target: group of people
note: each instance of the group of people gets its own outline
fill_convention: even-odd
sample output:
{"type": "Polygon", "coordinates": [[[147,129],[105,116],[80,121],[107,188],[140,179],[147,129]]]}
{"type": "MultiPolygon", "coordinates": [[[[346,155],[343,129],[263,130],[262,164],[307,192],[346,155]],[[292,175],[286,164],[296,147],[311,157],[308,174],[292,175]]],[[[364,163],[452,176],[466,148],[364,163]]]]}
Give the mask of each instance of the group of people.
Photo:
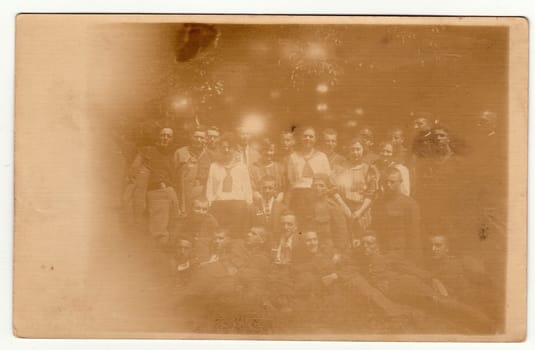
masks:
{"type": "MultiPolygon", "coordinates": [[[[478,298],[478,293],[491,286],[483,268],[476,268],[451,252],[450,237],[440,230],[441,222],[448,219],[450,203],[443,203],[450,190],[446,185],[458,176],[462,161],[462,142],[452,136],[447,128],[426,118],[414,119],[413,131],[409,137],[401,127],[389,130],[384,141],[376,145],[372,128],[363,126],[353,135],[341,135],[333,128],[318,129],[312,126],[292,127],[279,133],[277,139],[258,138],[244,125],[223,133],[219,127],[196,126],[190,130],[188,139],[178,147],[174,128],[160,125],[155,143],[139,148],[129,170],[124,202],[131,206],[133,220],[144,227],[157,242],[173,251],[172,265],[177,279],[177,295],[183,313],[205,321],[213,310],[223,310],[225,305],[247,305],[260,312],[282,315],[311,315],[315,310],[332,310],[334,318],[349,314],[362,318],[364,313],[372,312],[387,320],[401,318],[410,323],[423,316],[442,318],[464,331],[489,332],[495,328],[492,309],[478,298]]],[[[298,317],[302,324],[308,317],[298,317]]]]}

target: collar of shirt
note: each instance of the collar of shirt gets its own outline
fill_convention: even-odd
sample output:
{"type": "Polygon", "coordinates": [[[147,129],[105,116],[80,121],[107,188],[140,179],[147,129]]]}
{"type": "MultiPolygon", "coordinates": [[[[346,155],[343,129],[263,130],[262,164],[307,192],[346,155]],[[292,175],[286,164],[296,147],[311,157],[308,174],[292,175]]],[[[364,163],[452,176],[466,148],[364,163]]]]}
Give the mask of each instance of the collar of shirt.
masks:
{"type": "Polygon", "coordinates": [[[263,198],[262,200],[262,204],[264,212],[269,211],[270,213],[274,202],[275,197],[273,197],[268,201],[266,202],[263,198]]]}

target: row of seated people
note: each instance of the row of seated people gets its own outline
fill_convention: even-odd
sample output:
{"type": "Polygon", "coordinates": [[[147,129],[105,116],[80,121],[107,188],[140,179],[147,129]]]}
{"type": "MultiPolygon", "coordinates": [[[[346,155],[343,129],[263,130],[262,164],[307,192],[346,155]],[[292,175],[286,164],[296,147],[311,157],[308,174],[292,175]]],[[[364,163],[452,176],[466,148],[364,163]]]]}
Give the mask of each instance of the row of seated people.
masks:
{"type": "MultiPolygon", "coordinates": [[[[339,317],[348,313],[363,319],[370,310],[366,305],[372,305],[371,310],[387,318],[401,318],[409,322],[430,316],[460,326],[457,330],[476,332],[488,332],[493,330],[494,323],[477,302],[478,295],[478,281],[483,281],[485,277],[458,258],[450,255],[447,238],[439,235],[432,238],[432,262],[423,269],[394,252],[385,251],[376,235],[368,232],[341,255],[328,239],[323,239],[320,233],[312,228],[301,230],[295,214],[288,211],[281,214],[281,237],[275,240],[264,226],[252,226],[244,237],[237,237],[225,229],[216,228],[212,236],[199,238],[184,236],[176,237],[177,252],[172,265],[178,280],[179,307],[184,315],[195,315],[205,323],[215,310],[222,310],[224,304],[236,304],[264,310],[264,315],[269,312],[290,315],[297,313],[303,316],[300,304],[305,310],[311,305],[316,305],[316,312],[327,310],[339,317]],[[332,300],[345,300],[341,305],[332,300]]],[[[300,317],[300,323],[307,323],[307,318],[300,317]]]]}

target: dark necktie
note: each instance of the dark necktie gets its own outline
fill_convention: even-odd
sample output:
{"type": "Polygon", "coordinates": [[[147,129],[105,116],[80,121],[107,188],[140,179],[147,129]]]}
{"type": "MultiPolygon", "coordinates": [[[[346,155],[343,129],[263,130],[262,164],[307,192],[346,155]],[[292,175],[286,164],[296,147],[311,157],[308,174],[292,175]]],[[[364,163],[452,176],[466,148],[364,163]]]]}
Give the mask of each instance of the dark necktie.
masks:
{"type": "Polygon", "coordinates": [[[305,157],[305,164],[303,170],[302,177],[312,178],[314,175],[313,169],[309,163],[309,159],[306,159],[305,157]]]}
{"type": "Polygon", "coordinates": [[[233,181],[231,173],[231,168],[229,168],[225,167],[226,176],[225,177],[223,180],[222,187],[222,192],[226,192],[227,193],[232,192],[233,182],[233,181]]]}

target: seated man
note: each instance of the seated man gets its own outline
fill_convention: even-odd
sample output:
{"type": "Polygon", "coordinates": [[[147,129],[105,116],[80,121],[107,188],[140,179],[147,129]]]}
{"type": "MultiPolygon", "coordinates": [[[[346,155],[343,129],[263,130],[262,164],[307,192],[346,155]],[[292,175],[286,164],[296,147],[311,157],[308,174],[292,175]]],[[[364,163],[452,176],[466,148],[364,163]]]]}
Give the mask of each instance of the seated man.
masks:
{"type": "Polygon", "coordinates": [[[208,212],[209,206],[208,200],[204,197],[199,197],[194,199],[191,213],[187,214],[185,218],[183,218],[177,228],[175,236],[180,237],[184,237],[193,243],[195,251],[197,256],[205,256],[210,245],[214,233],[218,226],[217,220],[208,212]]]}
{"type": "Polygon", "coordinates": [[[205,252],[206,254],[197,257],[199,262],[198,267],[192,277],[187,293],[188,295],[208,299],[229,296],[233,296],[235,288],[235,277],[240,268],[244,267],[247,260],[247,252],[242,240],[232,239],[227,230],[218,228],[214,233],[212,241],[209,249],[205,252]]]}
{"type": "Polygon", "coordinates": [[[329,245],[334,248],[336,255],[336,259],[340,259],[341,255],[345,253],[349,248],[351,239],[348,229],[346,220],[343,209],[335,199],[330,195],[332,191],[333,187],[328,176],[324,174],[317,174],[313,176],[312,188],[314,195],[314,200],[310,204],[313,209],[313,217],[311,222],[323,244],[329,245]]]}
{"type": "Polygon", "coordinates": [[[172,265],[173,269],[176,274],[176,286],[184,286],[188,284],[191,278],[192,271],[196,268],[196,263],[195,258],[193,252],[193,244],[189,239],[185,238],[179,238],[176,245],[177,247],[175,254],[172,260],[172,265]]]}
{"type": "Polygon", "coordinates": [[[299,261],[302,250],[302,237],[299,231],[296,215],[292,211],[287,211],[282,213],[280,217],[281,229],[280,240],[275,244],[273,249],[275,256],[274,263],[275,265],[269,277],[270,295],[275,307],[284,312],[292,311],[289,304],[294,292],[293,286],[293,282],[291,274],[291,266],[295,261],[299,261]]]}
{"type": "Polygon", "coordinates": [[[498,290],[493,284],[486,271],[482,263],[478,260],[468,256],[458,256],[450,254],[450,241],[446,236],[438,234],[431,238],[431,258],[428,266],[431,273],[443,283],[446,292],[448,296],[462,302],[478,308],[494,318],[498,318],[501,311],[497,305],[501,304],[496,299],[500,294],[498,290]],[[495,291],[495,293],[488,293],[489,289],[495,291]]]}
{"type": "Polygon", "coordinates": [[[271,267],[271,261],[269,239],[267,230],[262,226],[257,225],[252,227],[249,231],[246,238],[245,243],[246,252],[245,257],[245,261],[242,268],[237,271],[236,278],[236,282],[241,292],[241,298],[245,301],[251,303],[257,303],[259,306],[267,297],[267,279],[269,271],[271,267]]]}
{"type": "Polygon", "coordinates": [[[296,216],[292,211],[285,211],[280,215],[281,232],[281,236],[278,243],[275,248],[275,264],[282,265],[289,265],[294,259],[298,258],[300,246],[302,244],[296,216]]]}
{"type": "Polygon", "coordinates": [[[451,320],[455,322],[462,322],[463,326],[472,330],[485,331],[491,330],[492,325],[488,317],[479,311],[448,296],[442,283],[431,274],[414,266],[406,260],[395,254],[382,254],[377,240],[374,236],[368,235],[362,238],[364,253],[364,264],[367,268],[362,272],[372,286],[380,291],[389,299],[396,303],[413,307],[438,317],[451,320]]]}
{"type": "Polygon", "coordinates": [[[292,270],[295,280],[295,286],[297,294],[315,294],[325,292],[324,287],[330,286],[338,277],[336,273],[337,264],[339,260],[334,258],[335,252],[332,246],[320,244],[319,233],[310,230],[303,233],[303,252],[299,259],[294,265],[292,270]]]}
{"type": "Polygon", "coordinates": [[[278,239],[280,231],[280,214],[285,211],[286,207],[284,203],[278,200],[277,196],[277,188],[275,179],[270,176],[264,176],[260,182],[260,189],[259,198],[253,202],[251,213],[252,216],[251,221],[253,225],[258,225],[265,226],[268,232],[272,235],[272,239],[278,239]]]}

